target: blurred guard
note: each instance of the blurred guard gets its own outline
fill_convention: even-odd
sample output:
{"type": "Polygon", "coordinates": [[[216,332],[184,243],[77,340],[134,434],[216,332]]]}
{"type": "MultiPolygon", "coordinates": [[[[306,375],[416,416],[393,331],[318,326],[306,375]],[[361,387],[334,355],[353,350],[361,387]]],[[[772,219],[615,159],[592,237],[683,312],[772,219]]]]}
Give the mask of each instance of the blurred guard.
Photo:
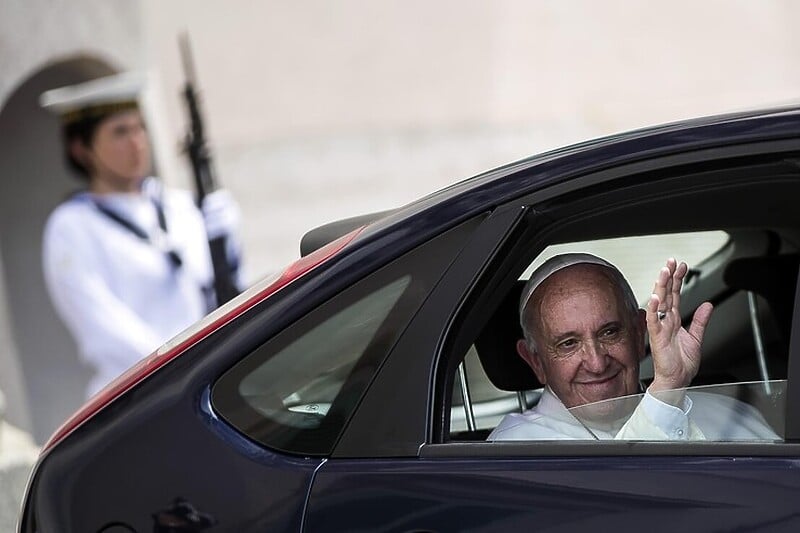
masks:
{"type": "Polygon", "coordinates": [[[68,163],[86,183],[86,190],[74,195],[56,208],[47,221],[43,243],[44,274],[48,290],[56,309],[77,342],[82,357],[95,370],[86,392],[89,397],[146,355],[214,308],[213,275],[208,246],[209,237],[227,236],[228,256],[239,287],[238,208],[228,192],[220,189],[206,196],[201,212],[189,192],[170,189],[151,176],[151,149],[139,102],[146,80],[136,73],[124,73],[46,92],[41,97],[41,104],[61,117],[64,148],[68,163]]]}

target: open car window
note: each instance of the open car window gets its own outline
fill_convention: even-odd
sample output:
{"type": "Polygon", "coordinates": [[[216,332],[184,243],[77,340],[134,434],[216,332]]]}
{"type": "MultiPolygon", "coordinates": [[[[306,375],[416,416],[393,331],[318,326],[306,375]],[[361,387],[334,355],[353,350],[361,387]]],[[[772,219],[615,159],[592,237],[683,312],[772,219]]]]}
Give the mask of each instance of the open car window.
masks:
{"type": "MultiPolygon", "coordinates": [[[[732,232],[716,230],[605,239],[547,246],[519,277],[518,290],[535,268],[554,255],[574,251],[593,253],[618,265],[630,283],[642,308],[651,292],[655,277],[668,254],[687,262],[690,269],[683,286],[681,311],[684,326],[690,322],[695,308],[704,301],[712,301],[715,307],[703,344],[703,360],[687,396],[692,401],[693,417],[704,417],[708,434],[693,440],[777,442],[783,439],[788,361],[788,333],[786,324],[792,312],[775,302],[768,291],[758,290],[761,280],[756,278],[770,275],[769,268],[756,266],[762,261],[773,261],[762,256],[773,236],[766,232],[750,231],[732,232]],[[727,422],[727,431],[718,431],[719,424],[709,412],[709,405],[730,408],[724,412],[738,414],[727,422]],[[755,426],[764,430],[747,432],[755,426]],[[755,290],[749,290],[749,284],[755,284],[755,290]],[[764,419],[763,425],[752,422],[764,419]]],[[[521,338],[516,307],[518,296],[515,292],[502,305],[510,309],[501,320],[513,327],[498,328],[490,323],[485,329],[510,338],[504,346],[490,345],[479,338],[470,348],[454,379],[450,417],[450,441],[487,439],[492,430],[509,414],[525,412],[538,404],[545,389],[533,378],[533,384],[522,388],[520,374],[534,375],[515,351],[514,340],[521,338]],[[497,353],[487,358],[486,352],[500,352],[517,365],[512,372],[497,369],[497,353]]],[[[610,400],[573,409],[569,416],[586,424],[574,438],[603,439],[612,438],[627,419],[612,424],[614,430],[591,431],[592,412],[605,409],[624,411],[627,404],[633,411],[644,399],[644,394],[621,400],[610,400]]],[[[639,369],[639,377],[644,391],[653,378],[652,360],[647,347],[639,369]]],[[[797,275],[796,262],[797,254],[790,249],[780,260],[789,262],[785,277],[791,282],[797,275]]],[[[634,431],[620,434],[626,440],[669,440],[656,434],[642,435],[634,431]]]]}
{"type": "Polygon", "coordinates": [[[549,245],[529,266],[519,279],[527,280],[532,272],[549,258],[559,254],[574,252],[589,253],[603,258],[615,265],[621,270],[630,284],[637,299],[642,304],[646,302],[652,290],[657,272],[662,267],[667,256],[675,257],[685,262],[691,267],[695,267],[717,254],[731,238],[726,231],[701,231],[624,237],[549,245]]]}
{"type": "MultiPolygon", "coordinates": [[[[600,256],[619,266],[632,287],[640,305],[644,305],[651,292],[655,276],[665,260],[664,250],[687,262],[693,269],[687,280],[688,291],[699,280],[693,277],[704,265],[708,266],[733,253],[729,234],[724,231],[702,231],[617,238],[550,245],[528,266],[520,277],[520,285],[527,279],[533,270],[554,255],[570,252],[586,252],[600,256]]],[[[450,423],[450,435],[452,440],[461,440],[466,437],[487,435],[506,414],[523,411],[536,405],[542,393],[541,387],[522,392],[498,388],[487,374],[478,355],[480,344],[471,346],[455,379],[453,390],[450,423]],[[464,403],[464,396],[469,396],[471,402],[464,403]]],[[[646,356],[640,368],[640,377],[645,385],[653,378],[652,361],[646,356]]],[[[739,379],[769,378],[768,376],[750,375],[745,372],[739,375],[729,375],[722,378],[729,383],[739,379]]],[[[725,337],[725,332],[717,333],[718,325],[714,324],[711,331],[712,342],[725,337]]],[[[785,378],[785,363],[781,361],[772,372],[785,378]]],[[[750,342],[752,360],[743,366],[751,367],[757,362],[750,342]]],[[[514,310],[505,317],[505,321],[518,321],[514,310]]],[[[509,342],[503,350],[511,353],[515,348],[509,342]]],[[[517,370],[533,373],[526,367],[517,370]]],[[[765,307],[762,301],[762,311],[766,313],[765,307]]],[[[511,358],[519,358],[513,352],[511,358]]]]}

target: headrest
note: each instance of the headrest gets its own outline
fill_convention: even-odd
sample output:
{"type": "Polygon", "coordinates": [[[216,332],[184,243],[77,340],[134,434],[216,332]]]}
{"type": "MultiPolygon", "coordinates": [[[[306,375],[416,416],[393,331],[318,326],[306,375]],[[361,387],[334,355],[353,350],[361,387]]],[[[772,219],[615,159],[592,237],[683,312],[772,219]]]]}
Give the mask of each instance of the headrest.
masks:
{"type": "Polygon", "coordinates": [[[537,389],[542,386],[531,369],[516,352],[516,342],[523,337],[522,329],[519,323],[519,313],[518,308],[525,281],[518,281],[504,298],[479,335],[475,342],[475,347],[485,372],[494,386],[501,390],[510,391],[521,391],[537,389]]]}
{"type": "Polygon", "coordinates": [[[800,255],[795,254],[769,256],[735,259],[729,263],[724,272],[723,279],[728,286],[734,289],[754,292],[766,299],[784,338],[788,340],[791,329],[791,320],[794,308],[795,293],[800,265],[800,255]]]}

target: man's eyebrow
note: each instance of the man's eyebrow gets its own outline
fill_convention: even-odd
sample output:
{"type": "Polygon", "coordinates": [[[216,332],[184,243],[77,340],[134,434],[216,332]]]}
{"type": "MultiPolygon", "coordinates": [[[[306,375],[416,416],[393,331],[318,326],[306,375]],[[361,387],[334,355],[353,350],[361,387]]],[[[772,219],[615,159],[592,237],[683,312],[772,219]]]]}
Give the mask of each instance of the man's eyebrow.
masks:
{"type": "MultiPolygon", "coordinates": [[[[556,344],[562,341],[571,337],[580,337],[579,333],[575,331],[567,331],[565,332],[557,333],[553,334],[551,338],[553,343],[556,344]]],[[[598,327],[596,331],[599,332],[605,329],[612,327],[624,328],[624,323],[620,320],[613,320],[605,323],[598,327]]]]}
{"type": "Polygon", "coordinates": [[[598,332],[608,328],[613,327],[624,328],[624,322],[619,320],[613,320],[615,321],[610,321],[604,324],[598,328],[598,332]]]}
{"type": "Polygon", "coordinates": [[[560,333],[553,335],[552,340],[552,344],[557,344],[566,339],[573,337],[581,337],[576,331],[568,331],[566,332],[560,333]]]}

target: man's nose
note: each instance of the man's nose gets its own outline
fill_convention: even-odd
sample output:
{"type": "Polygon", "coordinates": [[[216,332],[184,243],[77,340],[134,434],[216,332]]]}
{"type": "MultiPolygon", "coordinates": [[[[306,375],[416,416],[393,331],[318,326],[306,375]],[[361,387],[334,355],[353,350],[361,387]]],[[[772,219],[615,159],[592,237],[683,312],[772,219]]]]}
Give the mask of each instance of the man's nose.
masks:
{"type": "Polygon", "coordinates": [[[584,344],[583,355],[583,365],[590,371],[594,373],[602,373],[608,365],[607,351],[601,342],[594,339],[584,344]]]}

